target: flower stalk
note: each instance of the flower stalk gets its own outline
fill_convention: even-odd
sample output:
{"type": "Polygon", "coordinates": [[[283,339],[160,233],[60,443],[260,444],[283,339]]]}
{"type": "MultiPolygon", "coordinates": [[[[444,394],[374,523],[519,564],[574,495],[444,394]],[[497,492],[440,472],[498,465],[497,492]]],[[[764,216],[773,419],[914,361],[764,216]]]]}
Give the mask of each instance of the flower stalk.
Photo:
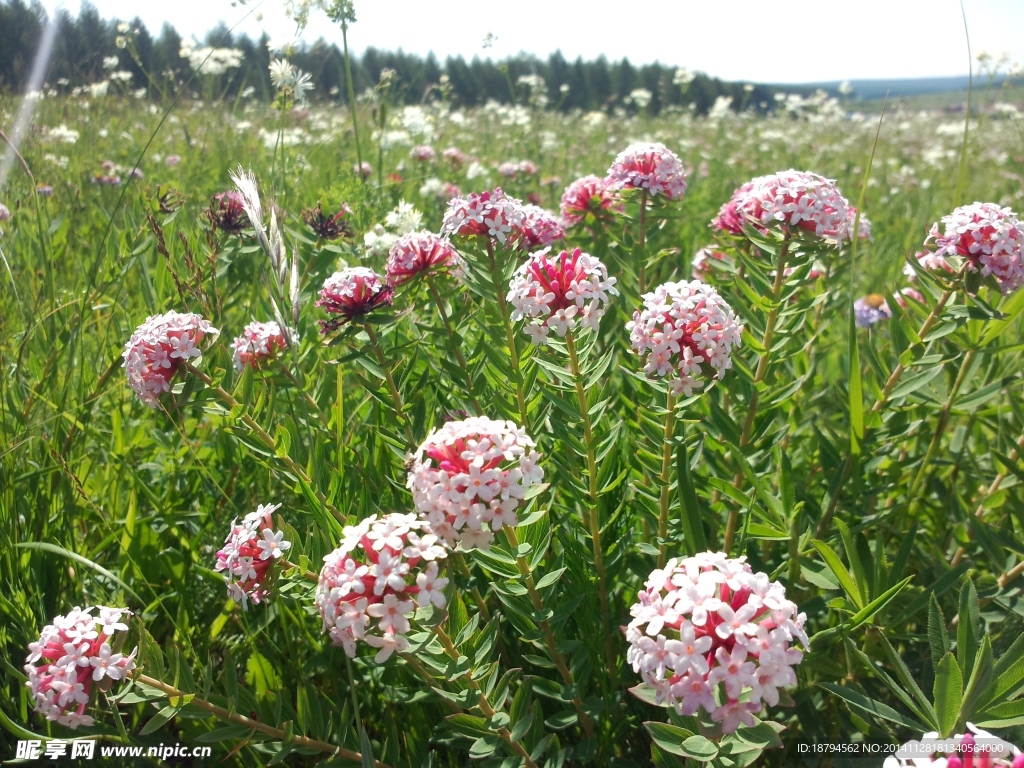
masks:
{"type": "Polygon", "coordinates": [[[375,356],[385,378],[397,416],[403,424],[405,436],[410,445],[415,445],[416,441],[408,418],[405,413],[402,399],[393,377],[390,365],[384,355],[379,343],[379,339],[371,324],[367,321],[362,324],[369,338],[375,356]]]}
{"type": "Polygon", "coordinates": [[[473,380],[469,370],[468,363],[463,353],[457,336],[444,307],[444,303],[433,279],[428,276],[427,283],[433,300],[451,343],[451,347],[465,379],[466,391],[469,402],[473,409],[474,414],[478,416],[483,415],[483,411],[473,392],[473,380]]]}
{"type": "Polygon", "coordinates": [[[590,416],[588,400],[583,377],[576,349],[573,332],[570,328],[564,334],[584,430],[584,444],[586,452],[588,483],[588,497],[589,509],[584,517],[591,536],[594,563],[598,576],[598,595],[605,638],[606,660],[610,670],[615,668],[615,656],[611,646],[610,631],[610,610],[603,550],[601,539],[601,529],[596,448],[590,416]]]}
{"type": "Polygon", "coordinates": [[[675,397],[670,391],[667,395],[665,421],[662,452],[662,464],[660,477],[659,520],[658,535],[660,540],[659,549],[658,567],[663,568],[667,560],[667,548],[671,474],[673,454],[673,441],[675,430],[675,397]]]}
{"type": "Polygon", "coordinates": [[[516,397],[521,423],[524,429],[529,429],[528,413],[526,403],[523,378],[517,344],[511,322],[505,291],[494,252],[494,246],[492,241],[488,240],[487,251],[489,262],[489,269],[506,336],[506,342],[508,346],[516,390],[516,397]]]}
{"type": "MultiPolygon", "coordinates": [[[[539,593],[527,558],[518,554],[519,541],[514,528],[507,525],[502,529],[515,557],[517,566],[522,576],[534,609],[538,616],[543,615],[544,605],[539,593]]],[[[544,642],[551,658],[564,683],[571,688],[575,688],[575,680],[562,654],[558,652],[556,640],[549,621],[545,619],[538,619],[538,624],[544,635],[544,642]]],[[[582,727],[587,737],[595,736],[592,720],[583,708],[581,698],[577,694],[571,699],[582,727]]]]}
{"type": "MultiPolygon", "coordinates": [[[[326,752],[344,759],[360,763],[364,761],[361,753],[339,746],[300,735],[289,735],[284,731],[250,717],[233,712],[212,703],[200,697],[180,690],[160,680],[144,674],[139,673],[132,676],[135,681],[162,692],[172,699],[184,700],[188,697],[188,704],[211,714],[223,720],[237,724],[280,740],[288,742],[300,747],[326,752]]],[[[387,764],[374,759],[373,764],[376,768],[392,768],[387,764]]]]}
{"type": "MultiPolygon", "coordinates": [[[[760,396],[760,387],[767,375],[775,329],[782,306],[781,297],[785,282],[785,269],[790,243],[788,233],[782,242],[775,267],[776,271],[771,294],[773,305],[768,314],[761,343],[763,351],[759,357],[755,373],[749,407],[743,426],[740,439],[739,448],[744,449],[750,444],[760,396]]],[[[730,510],[724,537],[724,552],[731,552],[738,523],[739,509],[735,507],[730,510]]],[[[744,475],[740,468],[735,475],[733,484],[737,489],[741,486],[744,475]]]]}
{"type": "MultiPolygon", "coordinates": [[[[314,484],[306,472],[286,453],[277,452],[274,438],[243,409],[239,418],[259,439],[270,451],[272,455],[276,456],[297,479],[310,489],[322,506],[330,512],[340,522],[345,523],[347,519],[324,495],[314,484]]],[[[201,380],[210,390],[214,392],[229,410],[244,407],[234,397],[220,386],[215,384],[210,376],[186,361],[182,361],[182,366],[192,374],[201,380]]]]}

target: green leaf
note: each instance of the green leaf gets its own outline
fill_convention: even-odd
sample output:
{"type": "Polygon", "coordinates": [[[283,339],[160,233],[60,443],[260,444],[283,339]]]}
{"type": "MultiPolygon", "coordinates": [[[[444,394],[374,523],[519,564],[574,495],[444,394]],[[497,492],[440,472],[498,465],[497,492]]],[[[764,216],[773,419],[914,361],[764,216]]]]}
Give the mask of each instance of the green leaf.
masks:
{"type": "Polygon", "coordinates": [[[952,653],[947,653],[940,662],[936,670],[933,692],[934,707],[936,714],[939,735],[944,738],[950,736],[956,725],[958,712],[962,701],[963,691],[962,673],[958,664],[952,653]]]}
{"type": "Polygon", "coordinates": [[[956,651],[958,662],[964,674],[970,676],[973,670],[974,661],[979,649],[980,625],[980,614],[977,593],[972,581],[968,578],[961,590],[959,608],[959,622],[957,626],[957,647],[956,651]]]}
{"type": "Polygon", "coordinates": [[[872,699],[859,692],[830,683],[818,683],[819,686],[842,699],[859,710],[875,717],[902,725],[918,732],[926,731],[926,726],[919,722],[905,716],[888,706],[872,699]]]}
{"type": "Polygon", "coordinates": [[[853,570],[853,576],[857,585],[861,605],[867,602],[871,595],[871,588],[863,565],[858,554],[855,541],[847,525],[843,521],[836,519],[835,524],[839,531],[842,539],[847,559],[853,570]]]}
{"type": "Polygon", "coordinates": [[[912,576],[905,579],[892,587],[852,616],[848,621],[848,629],[851,630],[857,628],[868,621],[884,608],[913,580],[912,576]]]}
{"type": "Polygon", "coordinates": [[[179,710],[179,707],[169,706],[165,706],[147,722],[139,732],[140,735],[147,735],[154,732],[160,728],[173,718],[179,710]]]}
{"type": "Polygon", "coordinates": [[[848,348],[849,370],[848,403],[850,418],[850,447],[851,455],[855,457],[860,455],[864,434],[864,412],[862,376],[858,342],[858,330],[855,325],[856,313],[853,309],[854,294],[852,288],[855,270],[851,269],[851,288],[848,330],[848,348]]]}
{"type": "Polygon", "coordinates": [[[644,726],[650,735],[653,742],[664,751],[684,757],[689,756],[682,746],[684,741],[695,736],[691,731],[671,724],[655,722],[645,722],[644,726]]]}
{"type": "Polygon", "coordinates": [[[719,749],[712,741],[701,735],[693,735],[685,740],[682,744],[683,754],[699,762],[709,762],[717,757],[719,749]]]}
{"type": "Polygon", "coordinates": [[[944,618],[935,595],[931,594],[929,605],[928,628],[928,635],[933,672],[937,671],[938,665],[941,660],[950,650],[949,641],[944,618]]]}
{"type": "Polygon", "coordinates": [[[816,539],[811,541],[812,546],[816,549],[835,576],[852,602],[859,608],[864,607],[859,588],[856,582],[840,559],[827,543],[816,539]]]}
{"type": "Polygon", "coordinates": [[[684,536],[684,548],[687,554],[692,556],[707,550],[707,546],[696,493],[690,469],[690,463],[685,442],[679,441],[676,455],[677,465],[677,488],[682,514],[681,519],[684,536]]]}
{"type": "Polygon", "coordinates": [[[555,584],[560,578],[567,568],[562,567],[548,573],[536,582],[536,589],[542,590],[555,584]]]}
{"type": "Polygon", "coordinates": [[[980,650],[975,662],[974,669],[965,688],[957,718],[957,726],[973,720],[976,707],[988,689],[993,676],[993,656],[990,639],[986,634],[982,641],[980,650]]]}

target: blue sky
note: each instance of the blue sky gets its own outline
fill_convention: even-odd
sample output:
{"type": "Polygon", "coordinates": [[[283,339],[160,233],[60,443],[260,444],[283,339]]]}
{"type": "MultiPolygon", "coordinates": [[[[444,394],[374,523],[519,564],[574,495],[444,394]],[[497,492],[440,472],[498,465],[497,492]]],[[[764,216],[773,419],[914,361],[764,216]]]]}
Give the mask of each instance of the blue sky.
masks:
{"type": "MultiPolygon", "coordinates": [[[[850,79],[937,76],[967,74],[967,51],[959,0],[842,0],[838,2],[746,0],[710,2],[706,0],[513,0],[508,5],[432,0],[354,0],[358,21],[350,30],[350,45],[356,53],[368,46],[426,54],[501,57],[523,51],[543,56],[560,49],[567,58],[605,56],[615,60],[626,56],[636,64],[656,61],[702,71],[725,79],[764,82],[805,82],[850,79]],[[493,47],[485,51],[481,45],[488,33],[497,37],[493,47]]],[[[221,20],[231,26],[250,13],[238,29],[252,35],[288,36],[294,28],[284,15],[284,0],[248,0],[247,6],[234,5],[228,0],[92,0],[104,17],[128,19],[138,15],[153,33],[167,20],[186,36],[202,34],[221,20]]],[[[1024,0],[964,0],[973,52],[1007,53],[1013,61],[1024,62],[1024,0]]],[[[303,39],[340,41],[340,33],[322,15],[314,15],[303,39]]],[[[80,0],[44,0],[49,9],[59,4],[76,13],[80,0]]]]}

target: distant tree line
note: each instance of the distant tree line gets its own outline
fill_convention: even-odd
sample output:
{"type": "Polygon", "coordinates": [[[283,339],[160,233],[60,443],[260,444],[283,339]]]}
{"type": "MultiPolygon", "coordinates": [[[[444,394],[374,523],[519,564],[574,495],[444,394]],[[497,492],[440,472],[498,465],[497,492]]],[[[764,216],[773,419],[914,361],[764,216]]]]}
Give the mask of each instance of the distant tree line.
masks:
{"type": "MultiPolygon", "coordinates": [[[[426,57],[370,48],[352,60],[355,89],[358,94],[377,85],[386,69],[395,72],[391,92],[399,102],[417,103],[440,95],[443,84],[452,103],[469,107],[495,100],[500,102],[523,101],[529,96],[528,85],[519,82],[522,76],[539,75],[546,84],[548,105],[563,110],[594,110],[620,106],[657,113],[668,105],[692,105],[700,115],[707,112],[720,96],[732,97],[732,108],[768,109],[773,104],[773,88],[730,83],[698,73],[685,85],[676,82],[676,68],[659,64],[635,66],[626,59],[610,62],[603,56],[587,61],[568,61],[557,51],[545,60],[523,55],[500,62],[475,57],[468,62],[461,57],[449,57],[442,63],[432,53],[426,57]],[[650,92],[649,101],[642,92],[637,99],[631,96],[638,88],[650,92]]],[[[78,17],[58,9],[56,40],[45,83],[78,86],[105,80],[111,70],[105,59],[118,57],[117,70],[131,72],[130,88],[150,87],[150,96],[178,85],[192,73],[189,60],[180,56],[182,37],[167,23],[155,38],[138,19],[130,23],[131,44],[138,61],[126,49],[117,47],[117,22],[101,18],[95,7],[83,1],[78,17]]],[[[0,0],[0,89],[21,91],[26,86],[48,15],[37,0],[0,0]]],[[[229,97],[251,87],[254,97],[270,99],[273,95],[268,68],[271,58],[264,39],[230,35],[223,24],[207,34],[202,44],[218,48],[235,48],[242,52],[242,64],[223,75],[221,92],[229,97]]],[[[311,74],[315,87],[312,97],[317,100],[346,100],[343,57],[337,46],[319,41],[290,55],[291,62],[311,74]]]]}

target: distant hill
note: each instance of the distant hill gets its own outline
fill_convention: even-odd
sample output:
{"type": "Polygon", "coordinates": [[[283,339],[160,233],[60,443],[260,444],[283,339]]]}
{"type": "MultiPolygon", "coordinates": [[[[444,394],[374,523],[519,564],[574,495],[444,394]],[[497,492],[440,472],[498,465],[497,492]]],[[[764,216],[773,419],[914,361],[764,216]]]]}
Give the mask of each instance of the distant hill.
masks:
{"type": "MultiPolygon", "coordinates": [[[[883,98],[888,90],[890,97],[896,97],[943,93],[968,89],[969,78],[965,75],[961,76],[926,78],[849,80],[854,92],[849,97],[854,100],[875,100],[883,98]]],[[[788,87],[799,88],[822,89],[836,96],[842,81],[794,84],[788,87]]],[[[974,81],[974,88],[982,88],[986,86],[988,80],[975,74],[974,81]]],[[[1006,79],[1004,74],[994,80],[999,85],[1006,79]]],[[[788,86],[781,84],[768,87],[784,89],[788,86]]]]}

